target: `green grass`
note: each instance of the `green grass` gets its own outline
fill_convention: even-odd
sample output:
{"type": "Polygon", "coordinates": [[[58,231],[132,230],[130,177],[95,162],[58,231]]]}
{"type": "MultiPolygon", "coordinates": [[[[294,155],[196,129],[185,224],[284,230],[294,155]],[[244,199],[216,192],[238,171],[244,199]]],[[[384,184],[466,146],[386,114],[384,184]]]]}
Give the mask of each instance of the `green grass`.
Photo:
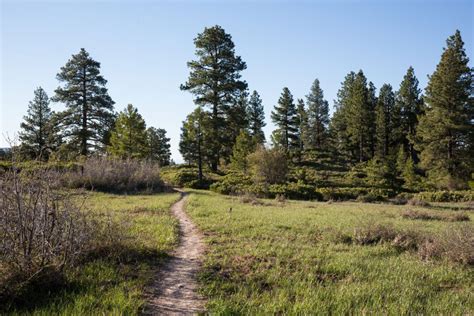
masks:
{"type": "Polygon", "coordinates": [[[111,219],[123,223],[128,236],[127,249],[119,249],[123,254],[120,259],[105,257],[99,254],[91,258],[75,269],[67,272],[65,278],[59,287],[43,289],[40,284],[24,293],[25,301],[17,304],[12,314],[53,315],[133,315],[138,313],[143,303],[143,289],[152,276],[152,268],[166,257],[166,253],[172,249],[177,242],[177,221],[169,212],[169,208],[180,196],[176,193],[165,193],[153,195],[117,195],[97,193],[89,194],[85,207],[94,211],[94,214],[105,220],[111,219]]]}
{"type": "MultiPolygon", "coordinates": [[[[461,225],[472,225],[473,216],[470,212],[471,221],[466,223],[451,223],[440,221],[424,221],[404,219],[400,214],[409,207],[381,204],[345,203],[325,203],[288,201],[283,205],[267,200],[265,205],[253,205],[241,203],[239,199],[201,191],[192,191],[186,207],[188,212],[204,233],[208,248],[200,280],[203,294],[209,299],[208,307],[211,314],[428,314],[474,314],[474,269],[441,261],[424,262],[413,252],[401,252],[386,244],[366,246],[338,242],[333,238],[334,232],[349,233],[368,222],[389,223],[398,229],[412,229],[425,233],[434,233],[461,225]],[[227,211],[231,206],[233,210],[231,214],[227,211]]],[[[429,211],[447,214],[454,211],[444,208],[429,211]]]]}

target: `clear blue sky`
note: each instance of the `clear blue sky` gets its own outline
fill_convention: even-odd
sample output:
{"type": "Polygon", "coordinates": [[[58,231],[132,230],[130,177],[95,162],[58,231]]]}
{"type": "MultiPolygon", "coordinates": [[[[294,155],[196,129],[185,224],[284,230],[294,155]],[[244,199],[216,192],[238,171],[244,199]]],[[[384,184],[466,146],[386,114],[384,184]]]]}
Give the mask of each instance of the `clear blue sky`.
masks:
{"type": "MultiPolygon", "coordinates": [[[[268,125],[265,130],[267,137],[273,128],[268,115],[277,101],[283,87],[288,86],[296,99],[307,94],[313,80],[319,78],[327,100],[332,104],[342,80],[349,71],[363,69],[367,77],[379,87],[384,83],[390,83],[397,89],[407,67],[413,66],[423,88],[438,62],[447,37],[460,29],[471,60],[473,51],[473,1],[447,0],[443,1],[250,1],[15,1],[1,0],[1,65],[0,148],[7,145],[3,135],[15,135],[36,86],[42,86],[51,97],[58,84],[55,75],[71,56],[83,46],[102,66],[102,73],[108,81],[109,93],[116,103],[116,109],[121,110],[129,103],[135,104],[149,125],[166,129],[171,140],[173,159],[181,161],[178,146],[181,122],[194,108],[191,94],[179,90],[179,85],[187,80],[188,72],[186,62],[194,58],[193,40],[204,27],[218,24],[231,34],[236,45],[236,51],[247,63],[248,68],[242,74],[252,90],[257,90],[263,98],[268,125]]],[[[60,104],[53,104],[54,111],[64,109],[60,104]]]]}

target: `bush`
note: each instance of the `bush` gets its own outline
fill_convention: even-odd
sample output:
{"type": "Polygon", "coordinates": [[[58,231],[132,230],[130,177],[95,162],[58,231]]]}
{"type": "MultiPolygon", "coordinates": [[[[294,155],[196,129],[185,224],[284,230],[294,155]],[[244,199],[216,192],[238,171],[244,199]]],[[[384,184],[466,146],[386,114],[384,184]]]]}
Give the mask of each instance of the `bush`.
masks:
{"type": "Polygon", "coordinates": [[[220,179],[221,180],[210,185],[210,190],[218,193],[227,195],[231,194],[235,194],[239,195],[247,193],[254,193],[250,189],[253,183],[250,177],[238,172],[231,172],[225,176],[220,179]]]}
{"type": "Polygon", "coordinates": [[[48,170],[22,171],[21,173],[9,171],[2,176],[0,183],[0,268],[7,270],[0,278],[0,296],[10,295],[22,287],[39,278],[49,275],[54,279],[60,278],[62,271],[78,262],[81,257],[100,246],[104,246],[103,240],[111,240],[120,233],[115,229],[105,230],[99,223],[92,220],[73,202],[73,198],[62,191],[57,191],[60,186],[60,174],[48,170]]]}
{"type": "Polygon", "coordinates": [[[86,160],[79,171],[66,173],[63,179],[63,183],[67,186],[73,188],[80,188],[93,189],[98,191],[118,193],[155,192],[163,191],[165,186],[160,176],[160,170],[158,164],[149,161],[130,159],[121,159],[102,157],[93,157],[86,160]]]}
{"type": "Polygon", "coordinates": [[[386,198],[384,196],[376,194],[375,192],[371,191],[370,190],[367,194],[358,196],[357,199],[357,201],[368,203],[377,202],[381,202],[386,200],[386,198]]]}
{"type": "Polygon", "coordinates": [[[386,242],[391,241],[397,236],[397,232],[391,225],[369,223],[365,226],[355,228],[354,231],[352,240],[356,243],[362,245],[370,245],[375,244],[381,242],[386,242]]]}
{"type": "Polygon", "coordinates": [[[419,256],[424,260],[439,259],[445,259],[454,262],[469,265],[474,265],[474,227],[465,225],[459,227],[455,227],[448,229],[442,233],[432,238],[427,239],[420,247],[418,251],[419,256]]]}
{"type": "Polygon", "coordinates": [[[215,180],[211,178],[206,174],[204,175],[203,180],[199,181],[198,176],[198,168],[186,165],[178,165],[176,166],[169,166],[161,168],[161,177],[168,185],[180,187],[184,187],[198,189],[209,189],[211,184],[215,182],[215,180]]]}
{"type": "Polygon", "coordinates": [[[423,200],[421,200],[417,198],[412,198],[407,201],[408,206],[409,205],[414,206],[425,207],[429,207],[430,205],[429,203],[423,200]]]}
{"type": "Polygon", "coordinates": [[[407,218],[405,219],[420,220],[430,220],[449,221],[453,222],[458,221],[469,221],[470,219],[468,215],[464,214],[445,215],[419,211],[411,210],[406,210],[406,211],[402,213],[402,217],[407,218]]]}
{"type": "Polygon", "coordinates": [[[315,190],[314,186],[301,183],[288,183],[286,184],[279,184],[281,185],[275,184],[269,186],[269,194],[271,197],[275,196],[280,195],[284,196],[289,199],[304,200],[316,200],[321,201],[323,198],[322,194],[315,190]]]}
{"type": "Polygon", "coordinates": [[[429,202],[465,202],[474,201],[474,190],[466,190],[464,191],[443,191],[425,192],[421,192],[414,195],[416,199],[429,202]]]}
{"type": "Polygon", "coordinates": [[[328,201],[330,200],[337,201],[355,200],[358,199],[362,201],[372,202],[375,201],[383,201],[390,197],[394,196],[394,191],[390,189],[382,189],[360,188],[320,188],[315,190],[322,195],[323,200],[328,201]]]}
{"type": "Polygon", "coordinates": [[[277,184],[284,183],[286,180],[288,172],[288,167],[287,156],[283,151],[276,149],[267,149],[261,145],[256,151],[248,156],[250,170],[255,182],[258,182],[268,184],[277,184]]]}

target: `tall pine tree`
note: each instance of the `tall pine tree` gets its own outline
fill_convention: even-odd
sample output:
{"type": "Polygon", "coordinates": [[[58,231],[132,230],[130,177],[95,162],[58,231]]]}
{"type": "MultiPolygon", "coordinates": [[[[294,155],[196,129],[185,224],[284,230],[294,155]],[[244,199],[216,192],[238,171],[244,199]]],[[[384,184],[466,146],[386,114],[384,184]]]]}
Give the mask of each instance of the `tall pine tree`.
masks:
{"type": "Polygon", "coordinates": [[[242,60],[240,56],[236,56],[234,46],[231,35],[227,34],[223,28],[217,25],[209,28],[205,28],[203,32],[198,35],[194,41],[197,59],[187,63],[191,71],[187,82],[180,86],[182,90],[190,91],[195,97],[195,102],[197,105],[210,107],[210,112],[211,134],[207,146],[209,149],[211,168],[216,171],[224,147],[232,147],[233,144],[227,144],[228,140],[225,133],[226,127],[226,113],[229,107],[232,107],[238,94],[246,89],[247,85],[245,81],[240,80],[240,72],[246,68],[246,64],[242,60]]]}
{"type": "Polygon", "coordinates": [[[349,89],[349,93],[347,115],[347,133],[348,131],[350,141],[355,145],[356,151],[356,156],[360,162],[361,162],[372,156],[371,137],[371,133],[374,124],[373,119],[373,108],[372,101],[369,97],[369,93],[370,91],[367,86],[367,80],[361,69],[356,75],[349,89]]]}
{"type": "Polygon", "coordinates": [[[58,138],[57,129],[54,120],[54,114],[49,105],[50,101],[45,91],[39,86],[34,92],[34,98],[29,104],[27,114],[23,119],[24,120],[21,124],[21,130],[19,134],[19,138],[21,142],[21,147],[23,152],[32,158],[38,158],[47,159],[50,153],[56,149],[59,140],[58,138]]]}
{"type": "Polygon", "coordinates": [[[310,93],[306,96],[308,108],[307,110],[308,122],[308,130],[309,144],[311,148],[322,149],[326,145],[327,139],[327,130],[329,122],[329,104],[324,98],[323,90],[321,89],[319,80],[316,78],[311,87],[310,93]]]}
{"type": "Polygon", "coordinates": [[[274,111],[271,112],[271,118],[277,127],[277,128],[273,133],[273,141],[276,146],[281,147],[288,152],[292,149],[298,148],[298,128],[297,111],[293,99],[293,97],[289,89],[285,87],[278,101],[278,104],[274,107],[274,111]]]}
{"type": "Polygon", "coordinates": [[[305,104],[303,99],[298,99],[296,109],[296,121],[298,129],[296,133],[297,137],[298,157],[301,160],[301,155],[307,148],[307,144],[309,143],[308,136],[308,114],[306,109],[305,104]]]}
{"type": "Polygon", "coordinates": [[[354,147],[349,138],[349,134],[347,129],[348,123],[348,114],[350,95],[350,90],[353,84],[356,74],[353,72],[349,72],[341,84],[341,88],[338,90],[337,97],[334,106],[335,110],[330,122],[329,129],[331,140],[338,154],[342,153],[353,156],[355,151],[354,147]]]}
{"type": "Polygon", "coordinates": [[[416,130],[418,123],[418,117],[422,115],[423,111],[423,100],[420,95],[421,91],[418,87],[418,80],[415,75],[413,67],[409,67],[397,93],[396,98],[396,115],[400,117],[395,118],[396,123],[393,132],[398,141],[398,143],[403,145],[405,149],[409,154],[415,163],[418,162],[418,154],[414,147],[414,143],[416,134],[416,130]]]}
{"type": "Polygon", "coordinates": [[[66,104],[66,110],[60,114],[63,130],[63,136],[68,140],[73,148],[82,155],[88,155],[91,151],[104,149],[107,141],[109,129],[113,124],[114,115],[113,110],[114,103],[110,97],[105,86],[107,82],[100,73],[100,63],[92,59],[87,51],[82,48],[78,54],[72,55],[72,57],[60,71],[56,76],[59,81],[64,83],[64,87],[58,87],[55,91],[55,95],[52,101],[59,102],[66,104]]]}
{"type": "Polygon", "coordinates": [[[447,45],[442,54],[441,59],[435,71],[431,76],[426,91],[426,114],[421,116],[417,131],[417,147],[421,152],[421,166],[426,168],[430,179],[438,186],[450,188],[464,187],[473,170],[474,158],[474,115],[472,70],[468,65],[469,59],[466,54],[460,32],[456,30],[456,33],[447,39],[447,45]]]}
{"type": "Polygon", "coordinates": [[[250,97],[248,111],[248,121],[250,134],[255,140],[257,144],[263,144],[265,141],[265,136],[263,131],[263,127],[266,126],[264,109],[262,103],[262,101],[257,91],[254,90],[250,97]]]}
{"type": "Polygon", "coordinates": [[[380,90],[376,108],[376,134],[375,132],[376,144],[375,148],[376,150],[376,155],[381,158],[385,157],[389,154],[392,143],[392,131],[394,127],[392,118],[393,114],[394,106],[394,94],[392,88],[392,86],[388,84],[384,84],[380,90]]]}

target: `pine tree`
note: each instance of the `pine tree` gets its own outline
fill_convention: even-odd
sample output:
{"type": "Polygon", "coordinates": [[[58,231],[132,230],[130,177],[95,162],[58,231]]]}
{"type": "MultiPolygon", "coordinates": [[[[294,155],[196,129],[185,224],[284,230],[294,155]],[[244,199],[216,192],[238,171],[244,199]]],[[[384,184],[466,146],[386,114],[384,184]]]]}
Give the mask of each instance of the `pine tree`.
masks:
{"type": "Polygon", "coordinates": [[[243,129],[247,130],[249,126],[249,123],[247,115],[248,109],[248,92],[245,90],[240,92],[236,98],[235,103],[233,106],[227,108],[225,117],[226,119],[226,127],[221,152],[224,159],[229,162],[232,155],[233,150],[236,140],[240,133],[243,129]]]}
{"type": "Polygon", "coordinates": [[[276,124],[277,128],[274,132],[273,138],[277,146],[281,147],[288,152],[295,147],[298,148],[297,141],[297,134],[298,128],[297,113],[295,105],[293,101],[293,97],[289,89],[285,87],[278,101],[278,104],[274,107],[274,111],[271,112],[271,119],[276,124]]]}
{"type": "Polygon", "coordinates": [[[423,100],[420,96],[421,91],[418,87],[418,80],[415,75],[413,67],[409,67],[397,93],[394,117],[394,128],[392,131],[397,144],[403,144],[410,155],[414,162],[418,162],[418,154],[414,148],[414,144],[418,122],[418,117],[422,115],[423,111],[423,100]]]}
{"type": "Polygon", "coordinates": [[[373,119],[373,110],[371,102],[369,98],[369,91],[366,78],[361,69],[355,76],[353,81],[349,89],[349,92],[346,117],[347,131],[350,140],[356,147],[356,154],[360,163],[371,156],[371,152],[370,133],[374,124],[373,119]]]}
{"type": "Polygon", "coordinates": [[[331,138],[331,142],[338,153],[342,153],[347,154],[354,152],[349,140],[349,135],[347,131],[347,117],[349,98],[349,91],[352,84],[355,78],[355,72],[350,72],[345,78],[345,80],[341,83],[341,87],[338,91],[334,106],[334,113],[330,121],[329,128],[329,133],[331,138]]]}
{"type": "Polygon", "coordinates": [[[171,159],[170,144],[169,145],[170,139],[166,137],[166,130],[164,129],[151,127],[147,129],[148,155],[149,159],[158,161],[160,166],[166,166],[170,164],[171,159]]]}
{"type": "Polygon", "coordinates": [[[375,156],[376,136],[376,126],[375,122],[376,118],[376,108],[378,100],[376,96],[376,90],[375,85],[371,82],[369,82],[368,89],[368,110],[369,108],[368,116],[368,120],[369,124],[368,129],[369,133],[368,137],[369,149],[369,153],[371,159],[375,156]]]}
{"type": "Polygon", "coordinates": [[[296,134],[297,138],[298,158],[301,159],[301,155],[306,148],[308,143],[309,143],[308,138],[308,116],[303,99],[297,99],[296,120],[296,124],[298,128],[296,134]]]}
{"type": "Polygon", "coordinates": [[[308,128],[309,144],[311,148],[322,149],[327,141],[327,132],[329,121],[329,104],[324,98],[323,90],[321,89],[319,80],[316,78],[311,87],[310,93],[306,96],[308,108],[308,128]]]}
{"type": "Polygon", "coordinates": [[[57,79],[65,84],[64,87],[58,87],[55,91],[55,95],[52,101],[65,103],[67,109],[61,113],[61,123],[64,130],[63,136],[70,141],[70,145],[74,148],[82,155],[87,155],[93,150],[102,150],[106,144],[108,133],[114,119],[113,110],[113,102],[109,95],[105,86],[107,82],[100,74],[100,63],[92,59],[83,47],[78,54],[72,56],[72,57],[60,71],[57,75],[57,79]]]}
{"type": "Polygon", "coordinates": [[[203,173],[202,171],[205,160],[209,160],[207,157],[208,155],[205,149],[206,144],[209,140],[210,134],[210,118],[209,114],[203,111],[201,107],[197,107],[192,113],[188,115],[182,126],[179,146],[179,150],[185,161],[191,164],[196,163],[198,167],[198,178],[201,182],[203,178],[203,173]]]}
{"type": "Polygon", "coordinates": [[[109,151],[112,155],[124,158],[143,158],[147,156],[148,149],[146,127],[145,121],[132,104],[128,104],[124,111],[120,112],[118,116],[113,130],[111,135],[109,151]]]}
{"type": "Polygon", "coordinates": [[[19,138],[21,142],[21,148],[30,158],[37,158],[48,159],[50,153],[55,150],[59,143],[58,133],[54,120],[54,114],[49,105],[50,102],[46,92],[40,87],[34,91],[34,99],[29,103],[27,115],[22,118],[25,120],[21,124],[21,130],[19,134],[19,138]]]}
{"type": "Polygon", "coordinates": [[[391,85],[385,83],[380,90],[376,108],[376,131],[375,135],[376,141],[376,153],[378,157],[382,158],[386,157],[389,153],[392,140],[391,134],[394,127],[393,125],[392,118],[394,106],[394,94],[391,85]]]}
{"type": "Polygon", "coordinates": [[[233,148],[232,160],[232,167],[237,170],[239,170],[245,173],[247,172],[249,166],[248,163],[248,155],[252,153],[255,150],[256,146],[255,140],[252,137],[246,130],[242,130],[238,137],[237,136],[236,142],[233,148]]]}
{"type": "Polygon", "coordinates": [[[250,134],[255,140],[257,144],[263,144],[265,141],[265,136],[263,131],[263,127],[266,126],[265,119],[264,109],[262,103],[262,101],[257,91],[254,90],[250,97],[248,111],[248,119],[250,134]]]}
{"type": "Polygon", "coordinates": [[[416,169],[415,164],[411,156],[412,155],[409,155],[405,162],[405,165],[402,171],[402,177],[404,184],[403,183],[403,188],[410,191],[415,191],[419,190],[420,186],[420,178],[416,173],[416,169]]]}
{"type": "Polygon", "coordinates": [[[473,125],[474,113],[472,69],[468,66],[469,59],[466,54],[460,32],[456,31],[454,35],[447,38],[447,46],[444,50],[441,59],[434,73],[430,76],[428,85],[426,89],[426,114],[421,116],[417,131],[418,142],[416,148],[421,151],[421,166],[426,169],[430,180],[439,187],[455,188],[465,186],[474,166],[474,130],[473,125]]]}
{"type": "Polygon", "coordinates": [[[194,101],[197,105],[210,107],[211,134],[207,146],[209,149],[211,168],[217,170],[218,165],[221,153],[224,146],[229,146],[228,141],[225,136],[226,122],[225,116],[227,108],[233,105],[239,92],[244,91],[247,86],[245,81],[240,80],[240,72],[246,68],[246,64],[242,61],[240,56],[235,55],[234,44],[230,35],[221,27],[217,25],[216,26],[204,29],[203,33],[200,33],[194,41],[196,48],[196,55],[199,59],[188,62],[188,66],[191,70],[188,80],[183,86],[182,84],[180,89],[190,91],[195,97],[194,101]]]}

